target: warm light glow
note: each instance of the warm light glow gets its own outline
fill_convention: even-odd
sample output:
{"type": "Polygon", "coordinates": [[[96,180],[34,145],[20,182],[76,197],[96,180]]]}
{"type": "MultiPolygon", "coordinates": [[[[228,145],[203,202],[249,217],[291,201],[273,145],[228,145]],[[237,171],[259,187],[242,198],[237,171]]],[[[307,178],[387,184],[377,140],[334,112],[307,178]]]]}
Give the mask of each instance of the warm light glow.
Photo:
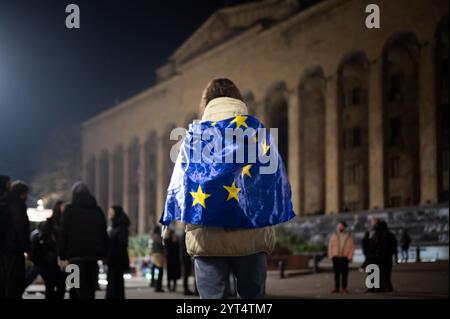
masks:
{"type": "Polygon", "coordinates": [[[42,222],[46,220],[52,216],[52,210],[48,209],[44,209],[43,207],[41,207],[36,208],[28,208],[27,211],[28,218],[30,222],[42,222]]]}

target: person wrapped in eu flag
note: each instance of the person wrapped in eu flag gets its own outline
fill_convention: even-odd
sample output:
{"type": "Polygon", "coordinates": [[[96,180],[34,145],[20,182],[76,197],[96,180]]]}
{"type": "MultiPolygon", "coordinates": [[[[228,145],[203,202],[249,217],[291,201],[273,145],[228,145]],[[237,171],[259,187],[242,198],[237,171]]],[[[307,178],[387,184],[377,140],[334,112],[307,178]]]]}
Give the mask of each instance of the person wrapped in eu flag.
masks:
{"type": "Polygon", "coordinates": [[[287,178],[285,168],[276,146],[276,135],[269,134],[257,118],[249,115],[247,107],[237,86],[228,78],[219,78],[211,81],[204,90],[200,105],[201,121],[195,122],[190,127],[180,149],[169,187],[161,223],[167,225],[174,221],[179,221],[185,224],[187,253],[194,257],[196,285],[201,298],[227,298],[229,294],[229,274],[234,273],[237,293],[240,298],[264,298],[267,269],[267,255],[271,253],[275,245],[275,233],[272,226],[288,221],[295,216],[292,208],[290,183],[287,178]]]}
{"type": "Polygon", "coordinates": [[[221,121],[207,121],[191,124],[180,150],[169,187],[162,223],[167,225],[174,221],[180,221],[187,224],[229,228],[257,228],[275,225],[290,220],[295,216],[291,201],[291,190],[284,165],[277,149],[275,140],[256,117],[238,115],[221,121]]]}

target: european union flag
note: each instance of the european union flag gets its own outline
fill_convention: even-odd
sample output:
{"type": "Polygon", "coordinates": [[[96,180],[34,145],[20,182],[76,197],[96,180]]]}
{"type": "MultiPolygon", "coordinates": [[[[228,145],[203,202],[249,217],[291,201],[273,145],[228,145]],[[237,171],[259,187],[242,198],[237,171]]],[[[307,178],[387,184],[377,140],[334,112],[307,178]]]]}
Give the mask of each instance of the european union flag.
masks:
{"type": "Polygon", "coordinates": [[[277,149],[273,136],[267,131],[256,117],[248,116],[237,116],[218,122],[205,122],[191,124],[179,152],[170,184],[161,223],[167,225],[174,221],[178,221],[188,224],[228,228],[256,228],[279,224],[290,220],[295,216],[291,200],[291,189],[283,162],[277,149]]]}

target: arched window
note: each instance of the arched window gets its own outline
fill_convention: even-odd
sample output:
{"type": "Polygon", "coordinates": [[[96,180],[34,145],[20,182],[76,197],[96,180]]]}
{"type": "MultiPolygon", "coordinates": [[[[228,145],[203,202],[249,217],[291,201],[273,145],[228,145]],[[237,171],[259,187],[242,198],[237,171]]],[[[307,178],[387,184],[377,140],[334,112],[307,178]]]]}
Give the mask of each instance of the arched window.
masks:
{"type": "Polygon", "coordinates": [[[265,124],[267,128],[274,128],[278,129],[278,142],[277,146],[286,168],[288,168],[289,154],[288,146],[289,142],[288,128],[288,108],[287,95],[288,91],[285,82],[278,82],[269,89],[266,96],[265,103],[266,117],[267,119],[265,124]]]}

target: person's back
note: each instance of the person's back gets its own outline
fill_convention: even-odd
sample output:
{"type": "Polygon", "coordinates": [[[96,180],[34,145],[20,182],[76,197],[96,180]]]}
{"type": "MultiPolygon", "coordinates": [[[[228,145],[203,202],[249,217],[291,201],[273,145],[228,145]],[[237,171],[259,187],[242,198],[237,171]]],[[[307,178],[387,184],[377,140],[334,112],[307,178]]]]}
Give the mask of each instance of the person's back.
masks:
{"type": "Polygon", "coordinates": [[[80,272],[80,288],[71,290],[71,299],[94,299],[97,286],[98,274],[98,268],[97,261],[104,258],[107,246],[106,220],[102,211],[98,206],[96,200],[90,193],[87,187],[81,183],[76,183],[73,188],[72,202],[66,206],[62,218],[58,242],[60,260],[63,267],[69,263],[77,265],[80,272]]]}
{"type": "MultiPolygon", "coordinates": [[[[228,212],[223,205],[217,205],[214,209],[208,208],[204,201],[211,197],[210,202],[213,206],[215,195],[203,190],[202,180],[198,178],[195,168],[182,174],[181,166],[176,165],[169,188],[165,211],[161,220],[166,226],[175,219],[184,222],[186,226],[186,250],[194,259],[197,288],[202,298],[227,298],[229,294],[229,274],[232,272],[236,278],[238,296],[242,298],[264,298],[267,267],[267,255],[271,253],[275,244],[275,233],[272,225],[287,221],[295,216],[292,210],[290,187],[281,158],[276,148],[270,149],[270,136],[262,137],[254,136],[253,140],[261,146],[263,156],[269,151],[277,161],[275,172],[264,174],[272,188],[261,182],[257,186],[253,184],[263,180],[257,169],[248,161],[236,165],[213,167],[222,173],[205,177],[204,184],[212,189],[216,186],[227,191],[226,203],[232,207],[228,212]],[[174,184],[188,182],[193,180],[196,182],[189,186],[194,190],[186,198],[175,195],[177,188],[174,184]],[[236,178],[230,186],[219,185],[220,178],[236,178]],[[241,204],[249,201],[256,203],[265,200],[264,204],[254,206],[241,204]],[[239,174],[227,176],[228,169],[239,170],[239,174]],[[181,213],[186,207],[193,208],[191,213],[181,213]],[[190,176],[185,180],[177,176],[190,176]],[[270,194],[260,190],[267,189],[270,194]],[[218,216],[229,216],[222,219],[218,216]],[[246,186],[254,191],[246,190],[246,186]],[[235,183],[241,183],[237,188],[235,183]]],[[[236,85],[230,79],[220,78],[210,82],[203,92],[201,107],[201,123],[197,128],[215,127],[220,134],[224,124],[237,128],[242,126],[253,130],[263,126],[258,119],[248,115],[248,110],[236,85]],[[245,122],[253,120],[253,124],[245,122]]],[[[202,169],[210,171],[215,169],[208,167],[202,169]]],[[[195,127],[191,126],[190,132],[194,132],[195,127]]],[[[204,161],[201,165],[210,165],[204,161]]],[[[184,144],[189,150],[188,143],[184,144]]]]}
{"type": "Polygon", "coordinates": [[[61,225],[59,243],[60,251],[59,249],[60,258],[66,260],[77,258],[86,259],[93,259],[97,260],[103,258],[105,253],[107,241],[106,227],[106,223],[104,215],[102,211],[98,206],[94,198],[89,194],[79,194],[74,201],[66,206],[61,225]]]}

